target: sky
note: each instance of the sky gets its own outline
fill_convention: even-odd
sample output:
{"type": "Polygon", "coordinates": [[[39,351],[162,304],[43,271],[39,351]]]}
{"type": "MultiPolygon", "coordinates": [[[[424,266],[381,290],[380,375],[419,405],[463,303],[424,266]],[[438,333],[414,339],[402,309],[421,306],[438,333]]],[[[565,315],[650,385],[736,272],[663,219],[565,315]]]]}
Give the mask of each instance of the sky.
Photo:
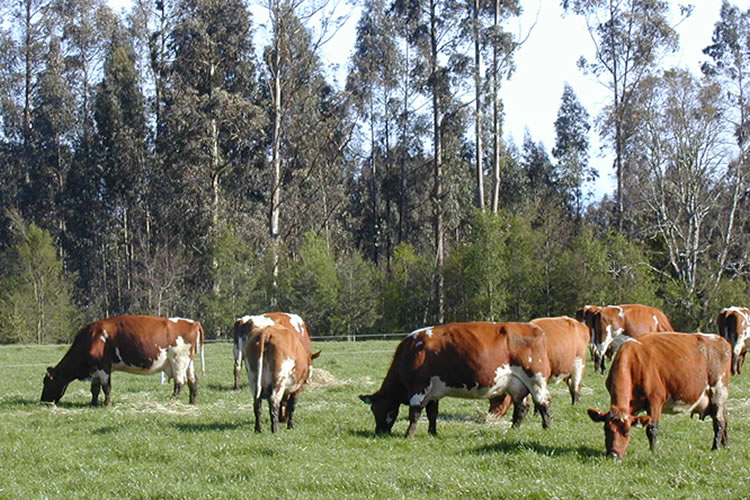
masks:
{"type": "MultiPolygon", "coordinates": [[[[570,84],[582,105],[587,109],[592,121],[612,97],[608,89],[593,76],[583,74],[576,63],[581,56],[592,58],[594,46],[582,17],[571,14],[563,15],[559,0],[521,0],[523,15],[505,25],[507,29],[529,38],[515,55],[516,69],[509,81],[504,82],[501,92],[505,110],[504,139],[521,146],[527,131],[536,143],[542,143],[550,155],[555,139],[554,124],[560,105],[565,83],[570,84]]],[[[719,20],[721,0],[671,0],[673,15],[677,18],[679,3],[691,3],[695,6],[692,15],[677,27],[680,37],[680,51],[665,60],[664,66],[686,68],[699,75],[701,63],[707,59],[702,53],[702,49],[709,45],[715,22],[719,20]]],[[[349,15],[348,20],[331,41],[324,46],[322,59],[339,68],[334,74],[340,85],[344,83],[349,57],[353,49],[359,10],[344,0],[330,0],[338,15],[349,15]]],[[[612,194],[616,184],[612,168],[613,157],[609,149],[601,147],[598,131],[593,126],[590,135],[590,164],[599,171],[599,178],[590,188],[596,201],[606,194],[612,194]]],[[[254,21],[262,37],[266,14],[261,1],[251,0],[254,21]]],[[[129,5],[131,0],[110,0],[110,5],[118,10],[129,5]]],[[[730,2],[744,10],[750,7],[750,0],[735,0],[730,2]]]]}

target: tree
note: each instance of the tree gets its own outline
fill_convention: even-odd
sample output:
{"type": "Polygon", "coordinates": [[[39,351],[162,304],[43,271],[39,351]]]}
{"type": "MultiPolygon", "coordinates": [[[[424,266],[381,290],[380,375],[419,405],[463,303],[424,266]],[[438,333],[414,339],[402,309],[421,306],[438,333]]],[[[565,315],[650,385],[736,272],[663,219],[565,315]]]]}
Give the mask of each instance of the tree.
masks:
{"type": "Polygon", "coordinates": [[[558,161],[558,168],[564,188],[572,199],[572,209],[578,224],[582,215],[584,198],[583,189],[583,183],[594,181],[598,176],[598,172],[588,164],[589,154],[589,147],[588,134],[590,127],[588,113],[580,102],[571,86],[566,83],[564,89],[559,110],[554,124],[556,134],[555,145],[551,153],[558,161]]]}
{"type": "Polygon", "coordinates": [[[2,285],[0,296],[0,342],[39,343],[68,340],[78,321],[76,308],[73,303],[69,277],[64,274],[61,260],[57,256],[50,233],[33,223],[26,223],[17,212],[8,215],[13,224],[14,234],[13,244],[3,257],[3,272],[0,278],[2,285]]]}
{"type": "MultiPolygon", "coordinates": [[[[633,94],[642,80],[655,69],[664,52],[676,50],[678,45],[678,36],[668,20],[669,4],[663,0],[562,0],[563,9],[584,16],[590,34],[595,46],[595,54],[592,61],[581,58],[579,62],[580,67],[603,79],[612,93],[613,99],[607,111],[607,119],[604,123],[603,134],[612,140],[615,153],[615,171],[617,178],[617,212],[618,226],[622,231],[624,222],[627,158],[632,131],[625,127],[626,119],[631,109],[633,94]]],[[[681,7],[681,13],[684,18],[690,14],[690,7],[681,7]]]]}
{"type": "Polygon", "coordinates": [[[747,165],[746,152],[750,144],[750,117],[747,112],[750,99],[746,88],[750,81],[750,10],[744,13],[724,0],[720,12],[720,20],[715,25],[712,38],[713,44],[705,48],[703,52],[712,58],[712,62],[705,62],[702,67],[704,74],[719,79],[722,83],[728,96],[730,107],[725,115],[733,128],[738,151],[736,160],[733,164],[734,168],[727,172],[727,181],[730,186],[731,195],[728,210],[724,210],[725,224],[722,236],[723,243],[722,250],[718,257],[719,265],[716,270],[715,283],[719,283],[728,267],[728,260],[736,232],[735,221],[740,205],[740,200],[746,188],[747,165]]]}

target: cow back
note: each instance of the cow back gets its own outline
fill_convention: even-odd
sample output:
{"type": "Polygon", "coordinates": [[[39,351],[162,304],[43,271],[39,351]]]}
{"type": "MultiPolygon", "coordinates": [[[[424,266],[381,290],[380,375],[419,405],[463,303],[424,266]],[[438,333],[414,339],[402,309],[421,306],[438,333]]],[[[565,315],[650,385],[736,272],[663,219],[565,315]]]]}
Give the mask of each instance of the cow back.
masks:
{"type": "Polygon", "coordinates": [[[575,359],[579,358],[585,362],[589,339],[589,332],[585,325],[578,321],[566,316],[539,318],[530,321],[543,330],[546,336],[547,353],[550,365],[551,376],[571,373],[574,368],[575,359]]]}
{"type": "Polygon", "coordinates": [[[274,391],[281,390],[285,393],[292,393],[300,391],[308,377],[310,366],[308,352],[296,330],[279,325],[274,325],[265,328],[249,337],[245,346],[245,354],[250,373],[255,380],[256,396],[266,398],[274,391]],[[281,388],[276,386],[278,382],[285,385],[281,388]]]}
{"type": "Polygon", "coordinates": [[[643,334],[636,339],[625,342],[616,354],[606,383],[612,399],[612,405],[625,409],[632,403],[630,414],[647,409],[649,399],[657,395],[666,394],[675,401],[691,402],[697,400],[707,387],[714,387],[720,382],[726,386],[729,382],[731,351],[728,343],[718,336],[707,334],[690,334],[671,332],[643,334]]]}

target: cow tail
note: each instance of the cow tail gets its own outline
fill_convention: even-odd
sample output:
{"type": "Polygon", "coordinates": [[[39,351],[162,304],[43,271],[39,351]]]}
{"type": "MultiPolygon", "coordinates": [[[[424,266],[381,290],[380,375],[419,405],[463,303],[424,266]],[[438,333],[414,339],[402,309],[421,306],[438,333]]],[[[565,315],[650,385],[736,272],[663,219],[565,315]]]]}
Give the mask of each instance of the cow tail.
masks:
{"type": "Polygon", "coordinates": [[[261,398],[262,388],[262,378],[265,346],[267,338],[262,332],[259,336],[259,350],[257,370],[256,385],[256,399],[261,398]]]}
{"type": "Polygon", "coordinates": [[[204,330],[201,323],[198,324],[199,330],[198,342],[199,344],[202,373],[205,374],[205,335],[204,330]]]}

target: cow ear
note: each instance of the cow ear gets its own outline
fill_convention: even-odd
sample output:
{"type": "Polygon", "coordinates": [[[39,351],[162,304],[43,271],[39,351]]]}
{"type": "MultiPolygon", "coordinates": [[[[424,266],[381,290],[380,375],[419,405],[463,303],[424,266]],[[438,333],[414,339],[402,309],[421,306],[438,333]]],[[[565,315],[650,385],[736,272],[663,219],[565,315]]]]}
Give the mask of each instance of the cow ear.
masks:
{"type": "Polygon", "coordinates": [[[606,413],[594,408],[589,408],[587,411],[588,415],[592,421],[596,422],[600,422],[605,421],[608,415],[608,413],[606,413]]]}
{"type": "Polygon", "coordinates": [[[374,401],[374,395],[359,395],[359,398],[366,404],[372,404],[374,401]]]}
{"type": "Polygon", "coordinates": [[[315,359],[319,357],[322,351],[318,351],[318,352],[311,355],[311,358],[314,359],[315,359]]]}

